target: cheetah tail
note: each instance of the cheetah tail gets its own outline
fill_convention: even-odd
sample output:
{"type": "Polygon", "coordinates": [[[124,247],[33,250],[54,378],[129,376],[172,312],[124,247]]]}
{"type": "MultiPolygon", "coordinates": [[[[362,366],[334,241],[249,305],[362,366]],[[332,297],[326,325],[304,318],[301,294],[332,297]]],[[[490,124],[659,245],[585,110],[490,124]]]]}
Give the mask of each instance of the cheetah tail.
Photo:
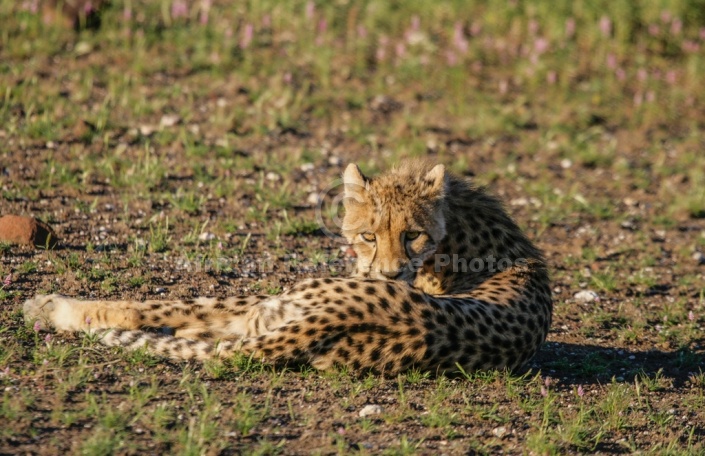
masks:
{"type": "Polygon", "coordinates": [[[237,343],[232,341],[220,341],[216,342],[204,341],[199,341],[137,330],[108,329],[98,331],[101,343],[108,346],[119,346],[131,350],[137,350],[145,348],[149,353],[177,360],[204,360],[219,357],[229,357],[237,351],[237,343]]]}

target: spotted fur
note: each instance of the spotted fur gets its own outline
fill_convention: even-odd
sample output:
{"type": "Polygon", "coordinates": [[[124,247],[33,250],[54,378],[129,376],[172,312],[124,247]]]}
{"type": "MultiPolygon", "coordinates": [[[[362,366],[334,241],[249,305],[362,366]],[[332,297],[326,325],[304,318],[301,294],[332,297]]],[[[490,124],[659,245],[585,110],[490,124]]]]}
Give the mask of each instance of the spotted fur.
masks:
{"type": "Polygon", "coordinates": [[[356,269],[351,278],[325,278],[304,280],[277,297],[255,296],[220,299],[204,298],[170,301],[83,301],[57,295],[39,295],[24,304],[25,320],[62,331],[91,330],[101,332],[103,344],[134,349],[145,347],[153,353],[176,359],[205,359],[231,356],[237,352],[278,363],[305,362],[323,370],[337,364],[391,374],[414,367],[432,371],[517,368],[531,358],[545,339],[551,322],[552,304],[545,260],[495,198],[438,165],[434,167],[418,162],[410,162],[375,178],[368,178],[353,164],[343,173],[345,213],[342,232],[357,254],[356,269]],[[174,336],[145,331],[145,328],[172,327],[174,336]]]}

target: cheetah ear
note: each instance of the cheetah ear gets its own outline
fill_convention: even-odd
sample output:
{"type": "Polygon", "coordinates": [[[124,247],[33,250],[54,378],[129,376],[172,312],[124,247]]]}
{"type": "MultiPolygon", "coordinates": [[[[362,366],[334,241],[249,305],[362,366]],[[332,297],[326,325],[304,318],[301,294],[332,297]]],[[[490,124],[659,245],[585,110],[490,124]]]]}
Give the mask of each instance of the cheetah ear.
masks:
{"type": "Polygon", "coordinates": [[[438,164],[431,169],[424,177],[423,180],[426,185],[428,189],[428,193],[435,193],[439,195],[439,196],[443,196],[445,192],[445,166],[442,164],[438,164]]]}
{"type": "Polygon", "coordinates": [[[343,174],[344,191],[346,199],[352,199],[358,202],[363,192],[369,189],[369,180],[364,176],[359,168],[356,164],[349,164],[343,174]]]}

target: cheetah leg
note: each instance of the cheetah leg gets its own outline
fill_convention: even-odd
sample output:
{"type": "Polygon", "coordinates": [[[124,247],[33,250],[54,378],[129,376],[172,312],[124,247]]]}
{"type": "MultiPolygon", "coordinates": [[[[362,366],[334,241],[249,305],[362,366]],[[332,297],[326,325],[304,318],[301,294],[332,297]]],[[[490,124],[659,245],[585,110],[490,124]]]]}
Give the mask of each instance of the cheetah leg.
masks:
{"type": "Polygon", "coordinates": [[[92,331],[101,329],[114,328],[133,330],[145,327],[159,328],[164,327],[173,328],[177,336],[197,339],[214,339],[236,335],[245,335],[248,331],[248,321],[252,318],[251,310],[268,297],[262,296],[239,297],[222,300],[207,298],[200,298],[190,301],[85,301],[58,295],[39,295],[24,303],[24,318],[29,323],[38,322],[40,328],[47,329],[53,328],[59,331],[92,331]]]}

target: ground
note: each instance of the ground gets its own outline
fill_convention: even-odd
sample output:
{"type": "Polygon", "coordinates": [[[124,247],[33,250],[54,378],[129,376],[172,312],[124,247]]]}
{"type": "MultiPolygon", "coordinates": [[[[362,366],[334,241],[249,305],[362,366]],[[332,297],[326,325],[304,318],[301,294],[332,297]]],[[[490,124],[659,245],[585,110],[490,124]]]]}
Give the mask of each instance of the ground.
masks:
{"type": "Polygon", "coordinates": [[[630,2],[510,2],[497,6],[410,2],[403,8],[390,2],[269,2],[259,3],[114,1],[101,12],[100,28],[76,31],[43,20],[33,1],[0,3],[0,212],[37,216],[52,225],[62,240],[53,251],[0,244],[0,387],[0,453],[348,454],[630,454],[703,454],[705,437],[705,148],[703,132],[705,20],[698,2],[670,1],[667,8],[630,2]],[[103,347],[88,335],[46,335],[22,324],[21,302],[39,292],[85,297],[150,299],[279,292],[302,278],[342,275],[354,259],[330,232],[336,229],[330,210],[344,165],[356,161],[370,175],[406,157],[428,157],[489,187],[546,254],[552,275],[556,311],[549,340],[525,372],[460,373],[438,377],[412,372],[391,379],[342,370],[319,372],[303,366],[276,369],[248,359],[204,363],[177,363],[103,347]],[[360,417],[359,412],[370,403],[382,406],[377,414],[360,417]],[[593,301],[575,298],[580,291],[592,291],[593,301]]]}

